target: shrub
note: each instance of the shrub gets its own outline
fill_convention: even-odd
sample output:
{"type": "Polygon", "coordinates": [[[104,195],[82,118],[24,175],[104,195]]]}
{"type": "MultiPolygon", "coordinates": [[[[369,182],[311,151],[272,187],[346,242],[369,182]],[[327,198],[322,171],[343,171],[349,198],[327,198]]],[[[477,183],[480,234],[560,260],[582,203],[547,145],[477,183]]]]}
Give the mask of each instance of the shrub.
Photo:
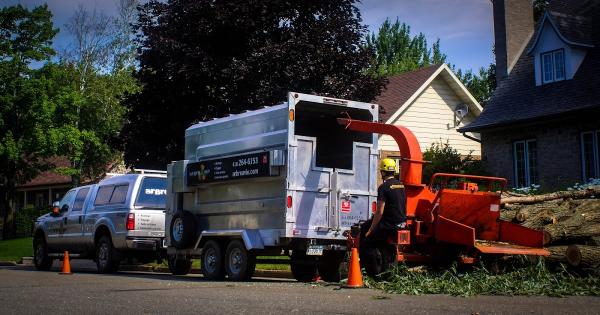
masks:
{"type": "Polygon", "coordinates": [[[15,212],[14,220],[15,232],[15,237],[22,237],[31,236],[33,232],[33,228],[36,218],[48,212],[48,209],[44,207],[40,208],[26,208],[19,210],[15,212]]]}
{"type": "Polygon", "coordinates": [[[465,156],[461,155],[458,151],[449,145],[448,141],[444,142],[440,141],[432,143],[430,147],[423,153],[423,160],[431,162],[424,164],[423,170],[423,183],[428,183],[434,173],[450,173],[476,175],[485,175],[485,173],[482,162],[480,160],[476,160],[471,154],[472,152],[465,156]]]}

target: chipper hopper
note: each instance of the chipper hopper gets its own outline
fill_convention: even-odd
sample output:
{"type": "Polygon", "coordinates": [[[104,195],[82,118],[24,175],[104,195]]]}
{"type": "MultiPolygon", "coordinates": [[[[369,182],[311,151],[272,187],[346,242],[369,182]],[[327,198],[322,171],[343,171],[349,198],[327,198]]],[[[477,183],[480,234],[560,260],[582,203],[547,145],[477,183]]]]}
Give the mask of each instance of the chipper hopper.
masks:
{"type": "Polygon", "coordinates": [[[401,126],[356,120],[349,118],[339,118],[338,123],[353,131],[390,135],[397,143],[401,154],[400,163],[400,179],[405,188],[407,200],[406,210],[407,218],[407,228],[398,231],[397,236],[388,241],[395,249],[396,261],[415,262],[434,262],[442,259],[457,258],[461,263],[472,264],[484,255],[497,254],[497,255],[512,254],[546,256],[550,253],[543,248],[543,232],[528,228],[499,219],[501,191],[507,186],[505,178],[439,173],[433,175],[428,186],[421,182],[423,161],[419,144],[414,134],[406,128],[401,126]]]}

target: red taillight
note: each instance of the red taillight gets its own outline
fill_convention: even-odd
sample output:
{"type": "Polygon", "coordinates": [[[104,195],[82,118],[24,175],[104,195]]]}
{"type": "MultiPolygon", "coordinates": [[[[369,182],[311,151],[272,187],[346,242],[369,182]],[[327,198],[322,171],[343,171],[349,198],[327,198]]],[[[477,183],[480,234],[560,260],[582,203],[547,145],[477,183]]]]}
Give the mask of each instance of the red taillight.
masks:
{"type": "Polygon", "coordinates": [[[135,228],[135,214],[133,213],[129,213],[127,218],[126,225],[126,229],[129,230],[134,230],[135,228]]]}
{"type": "Polygon", "coordinates": [[[292,206],[292,201],[293,203],[292,196],[287,196],[287,208],[291,208],[292,206]]]}
{"type": "Polygon", "coordinates": [[[374,202],[372,202],[372,213],[375,213],[377,209],[377,204],[374,200],[374,202]]]}

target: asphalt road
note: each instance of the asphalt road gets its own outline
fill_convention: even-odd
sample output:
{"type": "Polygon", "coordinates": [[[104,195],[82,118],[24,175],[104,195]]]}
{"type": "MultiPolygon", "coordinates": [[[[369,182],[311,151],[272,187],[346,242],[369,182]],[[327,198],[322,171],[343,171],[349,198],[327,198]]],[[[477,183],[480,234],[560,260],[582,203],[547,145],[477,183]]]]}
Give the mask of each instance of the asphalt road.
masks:
{"type": "Polygon", "coordinates": [[[547,297],[492,297],[484,296],[465,298],[437,295],[418,296],[392,295],[369,289],[341,289],[337,286],[304,284],[289,280],[259,278],[249,282],[215,282],[205,281],[197,275],[176,277],[166,274],[123,272],[112,275],[100,275],[93,273],[93,269],[73,263],[74,275],[59,275],[57,268],[48,272],[39,272],[29,267],[0,267],[0,314],[56,313],[93,314],[185,313],[218,314],[286,314],[290,313],[309,314],[402,314],[410,313],[427,314],[449,313],[458,314],[486,314],[490,313],[531,314],[600,314],[600,298],[590,297],[553,298],[547,297]]]}

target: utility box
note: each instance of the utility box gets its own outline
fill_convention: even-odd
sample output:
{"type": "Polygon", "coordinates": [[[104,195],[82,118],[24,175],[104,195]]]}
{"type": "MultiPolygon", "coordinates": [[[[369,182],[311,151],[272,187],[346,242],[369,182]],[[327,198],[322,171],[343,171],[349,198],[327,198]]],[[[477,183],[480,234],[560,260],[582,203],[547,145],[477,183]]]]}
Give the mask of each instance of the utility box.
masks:
{"type": "MultiPolygon", "coordinates": [[[[185,160],[172,162],[168,167],[167,244],[170,253],[176,258],[204,255],[201,250],[207,241],[218,239],[222,247],[228,247],[223,239],[243,241],[246,250],[254,253],[292,251],[310,256],[321,256],[330,251],[343,251],[346,239],[343,233],[360,220],[368,220],[375,205],[377,195],[378,159],[377,135],[347,130],[335,119],[347,117],[369,121],[378,121],[378,105],[291,92],[286,103],[196,124],[185,130],[185,160]]],[[[221,253],[225,256],[226,248],[218,248],[221,253]]]]}

